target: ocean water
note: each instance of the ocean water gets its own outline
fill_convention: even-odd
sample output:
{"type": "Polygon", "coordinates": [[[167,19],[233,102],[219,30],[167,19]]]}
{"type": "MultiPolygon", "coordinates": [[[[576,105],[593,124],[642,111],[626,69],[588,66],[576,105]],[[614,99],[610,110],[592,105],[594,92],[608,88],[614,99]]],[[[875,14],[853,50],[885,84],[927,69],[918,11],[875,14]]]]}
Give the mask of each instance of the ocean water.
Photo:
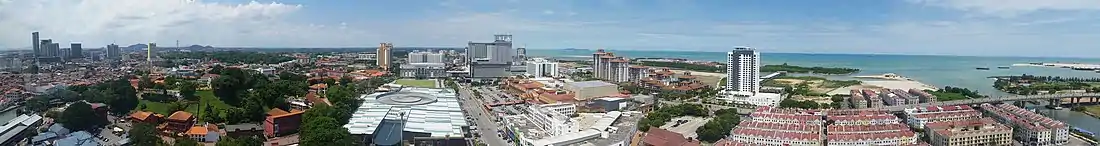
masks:
{"type": "MultiPolygon", "coordinates": [[[[1075,58],[1037,57],[990,57],[956,56],[906,55],[847,54],[812,54],[790,53],[761,53],[762,64],[786,64],[802,66],[840,67],[862,69],[857,75],[878,75],[886,73],[894,73],[904,76],[938,87],[949,86],[969,88],[984,94],[999,96],[1008,94],[996,90],[992,87],[993,79],[986,78],[990,76],[1017,75],[1025,74],[1044,76],[1079,77],[1100,77],[1100,73],[1072,70],[1064,68],[1015,66],[1010,65],[1033,62],[1042,62],[1085,63],[1100,64],[1100,59],[1075,58]],[[991,68],[991,70],[976,70],[977,66],[991,68]],[[1011,69],[997,69],[998,66],[1011,66],[1011,69]]],[[[630,58],[649,57],[682,58],[686,59],[725,62],[726,58],[725,52],[654,51],[609,50],[617,55],[630,58]]],[[[527,52],[528,56],[541,57],[588,59],[595,50],[580,51],[551,50],[540,50],[532,49],[527,52]]],[[[843,76],[825,76],[832,79],[851,79],[848,75],[843,76]]]]}

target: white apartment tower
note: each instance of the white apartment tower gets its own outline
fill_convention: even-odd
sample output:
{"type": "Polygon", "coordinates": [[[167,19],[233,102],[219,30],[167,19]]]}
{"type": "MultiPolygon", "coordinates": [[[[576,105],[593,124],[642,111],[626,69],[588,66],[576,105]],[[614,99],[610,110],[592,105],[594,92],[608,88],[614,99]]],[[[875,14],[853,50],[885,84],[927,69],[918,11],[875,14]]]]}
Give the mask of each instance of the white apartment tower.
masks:
{"type": "Polygon", "coordinates": [[[533,58],[532,60],[525,63],[527,67],[526,72],[530,75],[536,77],[555,77],[559,75],[557,68],[558,68],[558,63],[541,58],[533,58]]]}
{"type": "Polygon", "coordinates": [[[595,78],[611,82],[626,82],[630,80],[629,69],[629,60],[623,57],[616,57],[612,52],[606,52],[602,49],[598,49],[596,53],[593,54],[593,75],[595,78]]]}
{"type": "Polygon", "coordinates": [[[727,91],[730,91],[736,95],[751,96],[759,92],[759,87],[760,83],[759,74],[760,67],[759,54],[755,49],[746,47],[738,47],[727,53],[728,58],[726,67],[727,71],[727,91]]]}

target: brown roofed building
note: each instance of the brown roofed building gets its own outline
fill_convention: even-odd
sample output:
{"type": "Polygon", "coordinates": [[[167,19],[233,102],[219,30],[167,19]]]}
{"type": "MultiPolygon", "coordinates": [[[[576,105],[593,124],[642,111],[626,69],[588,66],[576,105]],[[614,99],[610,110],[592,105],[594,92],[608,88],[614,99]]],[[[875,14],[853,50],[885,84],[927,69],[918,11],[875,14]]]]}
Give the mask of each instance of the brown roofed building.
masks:
{"type": "Polygon", "coordinates": [[[685,138],[682,134],[669,131],[664,129],[656,128],[650,128],[647,132],[642,142],[642,146],[700,146],[701,144],[700,142],[692,139],[685,138]]]}
{"type": "Polygon", "coordinates": [[[309,101],[308,105],[313,106],[311,105],[322,104],[332,106],[331,102],[326,98],[322,97],[316,92],[310,92],[306,95],[306,99],[308,103],[309,101]]]}
{"type": "Polygon", "coordinates": [[[134,122],[139,123],[159,123],[160,121],[163,117],[163,115],[158,114],[151,112],[141,111],[138,111],[131,113],[129,119],[134,122]]]}
{"type": "Polygon", "coordinates": [[[179,133],[181,132],[185,132],[191,128],[195,123],[195,117],[191,113],[183,111],[176,111],[167,118],[162,128],[167,131],[179,133]]]}

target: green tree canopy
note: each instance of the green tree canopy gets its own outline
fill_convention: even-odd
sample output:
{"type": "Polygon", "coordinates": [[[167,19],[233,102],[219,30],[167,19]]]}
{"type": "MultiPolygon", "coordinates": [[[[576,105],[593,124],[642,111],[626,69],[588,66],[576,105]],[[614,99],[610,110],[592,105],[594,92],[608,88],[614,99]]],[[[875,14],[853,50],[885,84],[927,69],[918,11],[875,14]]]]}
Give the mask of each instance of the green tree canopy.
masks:
{"type": "Polygon", "coordinates": [[[90,104],[82,102],[74,102],[65,109],[60,118],[58,122],[63,124],[65,128],[75,131],[92,130],[96,127],[106,122],[106,119],[99,116],[99,114],[95,113],[90,104]]]}

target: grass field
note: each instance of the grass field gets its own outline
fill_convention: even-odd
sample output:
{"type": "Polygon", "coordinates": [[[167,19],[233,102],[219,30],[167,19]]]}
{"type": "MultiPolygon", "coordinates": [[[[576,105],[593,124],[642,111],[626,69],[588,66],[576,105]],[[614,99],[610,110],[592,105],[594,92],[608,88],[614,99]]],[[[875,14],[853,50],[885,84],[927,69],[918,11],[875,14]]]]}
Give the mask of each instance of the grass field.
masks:
{"type": "MultiPolygon", "coordinates": [[[[212,91],[197,91],[196,95],[201,98],[199,102],[190,102],[187,107],[184,111],[194,114],[201,122],[203,117],[198,115],[204,110],[206,103],[214,107],[214,111],[219,114],[223,114],[227,110],[224,110],[234,106],[232,106],[220,101],[220,99],[213,95],[212,91]]],[[[156,102],[145,100],[141,100],[140,103],[141,105],[145,105],[145,111],[149,111],[167,116],[171,115],[175,111],[168,111],[168,105],[171,103],[156,102]]]]}
{"type": "Polygon", "coordinates": [[[425,80],[407,79],[400,79],[395,81],[395,83],[400,85],[416,87],[431,88],[435,88],[436,84],[435,80],[425,80]]]}

